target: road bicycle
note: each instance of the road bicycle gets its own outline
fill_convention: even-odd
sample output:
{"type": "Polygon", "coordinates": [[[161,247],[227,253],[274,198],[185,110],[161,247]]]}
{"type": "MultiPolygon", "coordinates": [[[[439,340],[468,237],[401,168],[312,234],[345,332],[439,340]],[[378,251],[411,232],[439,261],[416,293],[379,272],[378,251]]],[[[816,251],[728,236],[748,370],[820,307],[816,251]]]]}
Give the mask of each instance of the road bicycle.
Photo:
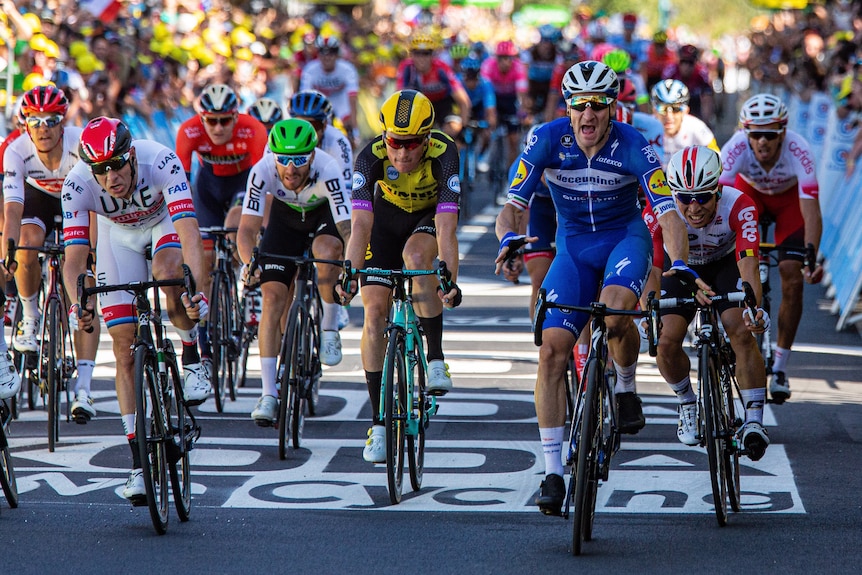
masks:
{"type": "Polygon", "coordinates": [[[323,314],[323,305],[318,286],[316,264],[327,264],[343,267],[343,261],[313,258],[309,247],[302,256],[290,256],[261,252],[255,247],[250,265],[250,273],[254,273],[261,260],[292,263],[297,267],[293,303],[290,307],[277,361],[277,383],[279,390],[279,413],[277,426],[279,435],[278,452],[280,459],[285,459],[289,442],[295,450],[301,447],[306,408],[312,417],[318,408],[319,392],[319,382],[322,372],[320,357],[321,335],[321,322],[323,314]]]}
{"type": "MultiPolygon", "coordinates": [[[[778,267],[779,261],[779,256],[784,248],[773,243],[764,241],[774,221],[771,216],[765,215],[760,218],[759,224],[761,228],[761,241],[759,245],[759,271],[762,288],[762,308],[768,314],[772,314],[771,303],[771,284],[770,277],[772,268],[778,267]]],[[[773,373],[775,339],[772,327],[768,327],[764,332],[756,335],[757,343],[765,362],[767,377],[773,373]]],[[[812,243],[806,245],[803,265],[813,274],[816,265],[816,252],[812,243]]],[[[784,399],[777,400],[771,397],[770,401],[778,404],[783,403],[784,399]]]]}
{"type": "Polygon", "coordinates": [[[415,492],[421,489],[424,470],[426,431],[438,408],[436,397],[425,390],[428,367],[422,339],[422,329],[413,306],[413,279],[419,276],[436,275],[443,293],[447,293],[455,287],[446,264],[441,261],[437,269],[424,270],[364,268],[360,269],[350,268],[350,261],[345,261],[343,289],[348,292],[350,279],[357,274],[369,274],[388,277],[393,282],[392,303],[386,329],[387,345],[384,360],[379,406],[379,420],[384,421],[386,450],[387,483],[391,504],[399,504],[402,498],[403,476],[406,456],[411,486],[415,492]]]}
{"type": "MultiPolygon", "coordinates": [[[[28,407],[35,410],[37,397],[41,398],[42,403],[47,409],[48,417],[47,430],[49,451],[53,452],[59,439],[61,414],[67,422],[72,420],[71,411],[72,397],[71,380],[76,369],[73,336],[68,326],[66,293],[61,270],[64,248],[61,235],[61,221],[55,220],[55,229],[52,236],[41,246],[17,246],[10,240],[7,245],[7,259],[12,265],[17,251],[30,250],[38,252],[43,263],[43,278],[41,283],[39,300],[43,311],[38,332],[39,352],[21,353],[13,350],[13,360],[22,378],[22,390],[27,387],[28,407]],[[65,393],[65,410],[61,405],[65,393]]],[[[20,319],[21,304],[17,305],[15,327],[20,319]]],[[[83,414],[79,423],[87,423],[83,414]]]]}
{"type": "MultiPolygon", "coordinates": [[[[716,518],[720,526],[726,525],[728,518],[728,501],[733,512],[740,512],[740,475],[739,456],[745,454],[738,435],[744,420],[738,416],[734,395],[741,396],[735,372],[735,356],[728,339],[721,328],[718,312],[712,304],[703,305],[694,298],[669,298],[655,299],[655,293],[650,293],[648,306],[651,312],[651,334],[657,335],[659,330],[657,326],[657,309],[676,308],[689,308],[695,310],[694,324],[695,344],[697,352],[697,374],[696,436],[701,447],[706,448],[716,518]]],[[[743,302],[752,311],[752,317],[756,316],[756,301],[753,290],[747,282],[743,282],[743,291],[711,296],[711,302],[743,302]]],[[[655,358],[656,346],[650,345],[650,354],[655,358]]],[[[658,340],[651,337],[651,344],[658,340]]]]}
{"type": "Polygon", "coordinates": [[[222,414],[227,396],[232,401],[236,401],[236,387],[244,321],[242,308],[239,297],[233,257],[235,243],[230,238],[236,234],[237,228],[205,227],[200,230],[202,234],[208,234],[214,238],[215,267],[211,274],[212,278],[211,304],[206,327],[211,348],[213,367],[210,375],[217,411],[222,414]]]}
{"type": "Polygon", "coordinates": [[[119,291],[132,292],[137,313],[136,332],[133,345],[136,412],[135,429],[150,516],[157,533],[164,534],[168,527],[169,495],[171,491],[180,521],[188,521],[191,508],[191,478],[190,453],[201,432],[194,416],[183,400],[183,382],[174,347],[167,335],[167,327],[163,322],[158,289],[169,286],[184,286],[188,294],[197,293],[189,267],[183,265],[184,277],[180,279],[156,280],[106,286],[85,287],[85,274],[78,277],[78,291],[81,310],[86,309],[89,297],[93,295],[119,291]],[[147,295],[152,291],[152,303],[147,295]]]}
{"type": "Polygon", "coordinates": [[[12,398],[0,400],[0,485],[10,508],[17,508],[19,502],[17,485],[13,463],[10,452],[7,436],[7,429],[13,417],[12,409],[10,405],[12,398]]]}
{"type": "Polygon", "coordinates": [[[239,343],[239,355],[237,362],[235,379],[237,388],[245,387],[248,370],[248,360],[252,344],[258,338],[258,330],[259,316],[261,309],[261,295],[259,286],[251,287],[243,284],[241,303],[241,316],[243,320],[239,343]]]}
{"type": "Polygon", "coordinates": [[[616,376],[612,362],[608,359],[608,339],[606,317],[613,315],[643,317],[649,313],[637,310],[624,310],[609,308],[602,302],[593,302],[588,306],[572,306],[548,301],[546,291],[543,287],[539,292],[536,304],[534,330],[535,345],[541,346],[543,324],[548,310],[557,309],[565,313],[580,312],[589,314],[591,339],[589,355],[580,380],[579,389],[574,392],[575,397],[566,463],[570,468],[570,480],[567,487],[563,517],[567,519],[573,505],[572,555],[581,555],[582,543],[592,539],[597,493],[600,482],[608,481],[611,460],[620,447],[620,432],[617,421],[617,410],[614,392],[616,376]]]}
{"type": "MultiPolygon", "coordinates": [[[[459,173],[462,197],[468,197],[477,184],[480,136],[488,127],[488,123],[484,121],[469,121],[460,135],[461,141],[459,145],[460,169],[459,173]]],[[[462,201],[462,218],[466,219],[470,216],[466,211],[469,202],[462,201]]]]}

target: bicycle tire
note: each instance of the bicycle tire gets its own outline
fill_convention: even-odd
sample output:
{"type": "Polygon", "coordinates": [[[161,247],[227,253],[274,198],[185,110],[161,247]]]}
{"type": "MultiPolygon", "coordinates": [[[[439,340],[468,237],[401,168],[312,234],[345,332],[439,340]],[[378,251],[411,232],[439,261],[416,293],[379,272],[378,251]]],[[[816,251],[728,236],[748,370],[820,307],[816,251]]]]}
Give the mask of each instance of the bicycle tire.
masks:
{"type": "Polygon", "coordinates": [[[711,486],[716,516],[719,526],[725,526],[727,522],[727,480],[723,446],[725,441],[722,436],[720,408],[721,396],[718,390],[719,383],[717,372],[709,345],[705,345],[700,348],[699,359],[699,374],[703,398],[704,430],[704,439],[707,453],[711,486]]]}
{"type": "Polygon", "coordinates": [[[236,278],[233,272],[233,268],[229,267],[228,277],[229,299],[232,322],[229,334],[229,359],[232,372],[232,376],[228,381],[228,396],[231,401],[236,401],[236,393],[239,365],[239,360],[244,329],[244,317],[238,294],[236,278]]]}
{"type": "Polygon", "coordinates": [[[226,343],[225,332],[229,324],[230,309],[225,298],[226,279],[221,271],[216,271],[213,278],[211,295],[212,307],[207,325],[212,357],[212,369],[210,375],[211,384],[214,394],[217,413],[223,413],[225,393],[225,378],[227,374],[227,355],[224,348],[226,343]]]}
{"type": "Polygon", "coordinates": [[[236,388],[242,388],[246,387],[248,358],[249,358],[251,344],[257,336],[257,326],[246,325],[243,321],[240,341],[240,345],[239,356],[237,362],[236,388]]]}
{"type": "Polygon", "coordinates": [[[151,351],[145,346],[138,346],[135,351],[136,435],[148,506],[153,525],[157,533],[162,535],[166,532],[168,524],[169,492],[165,439],[167,435],[166,423],[163,419],[165,412],[160,393],[154,358],[151,351]]]}
{"type": "Polygon", "coordinates": [[[311,312],[307,317],[308,326],[307,337],[310,342],[307,367],[308,371],[308,379],[304,382],[308,389],[304,399],[308,415],[314,417],[317,413],[319,398],[320,380],[322,376],[322,369],[320,359],[321,332],[320,321],[323,315],[322,304],[315,282],[311,287],[311,312]]]}
{"type": "Polygon", "coordinates": [[[16,478],[13,464],[3,424],[0,421],[0,485],[10,508],[17,508],[19,504],[19,497],[16,478]]]}
{"type": "Polygon", "coordinates": [[[597,479],[594,472],[594,461],[597,448],[599,405],[599,386],[603,385],[603,371],[597,358],[591,358],[585,367],[587,387],[584,393],[584,407],[581,420],[580,435],[577,444],[576,468],[573,476],[575,480],[572,546],[572,554],[576,556],[581,554],[581,543],[591,539],[592,507],[597,487],[597,479]]]}
{"type": "Polygon", "coordinates": [[[298,342],[301,337],[301,323],[299,317],[299,311],[300,307],[298,303],[294,303],[290,309],[285,331],[282,339],[281,350],[277,364],[277,377],[280,388],[279,397],[280,401],[279,406],[278,431],[279,438],[278,449],[278,455],[281,460],[286,459],[286,451],[291,425],[295,390],[299,359],[298,342]]]}
{"type": "Polygon", "coordinates": [[[59,437],[60,397],[62,385],[62,370],[61,366],[62,356],[59,352],[62,347],[62,337],[59,313],[59,299],[50,299],[45,313],[42,346],[43,354],[47,346],[47,352],[41,359],[45,368],[45,375],[48,392],[47,402],[48,408],[48,446],[49,452],[54,452],[59,437]]]}
{"type": "Polygon", "coordinates": [[[404,334],[399,330],[393,330],[390,334],[384,362],[383,380],[384,384],[384,403],[385,411],[384,422],[386,433],[386,448],[387,482],[390,500],[393,505],[400,503],[402,497],[405,451],[405,436],[407,385],[404,351],[404,334]]]}
{"type": "Polygon", "coordinates": [[[301,336],[296,346],[298,363],[294,388],[292,394],[293,407],[290,422],[291,436],[294,449],[300,449],[304,427],[306,410],[308,406],[307,398],[311,393],[311,389],[313,385],[314,355],[315,347],[314,342],[316,325],[304,308],[300,307],[299,312],[299,332],[301,336]]]}
{"type": "Polygon", "coordinates": [[[723,405],[726,414],[725,425],[725,447],[724,452],[727,482],[727,492],[731,509],[735,512],[741,512],[741,497],[739,451],[736,438],[736,432],[742,421],[737,419],[733,391],[736,385],[735,377],[732,370],[732,366],[727,362],[727,358],[723,356],[720,373],[723,405]]]}
{"type": "MultiPolygon", "coordinates": [[[[424,472],[424,465],[426,430],[428,424],[425,372],[425,368],[423,362],[417,358],[415,363],[414,386],[414,405],[416,405],[417,429],[416,435],[407,435],[408,468],[411,486],[414,491],[420,491],[424,472]]],[[[411,357],[410,364],[414,363],[411,357]]]]}
{"type": "Polygon", "coordinates": [[[187,420],[186,406],[182,400],[182,380],[176,358],[169,340],[166,345],[171,346],[170,351],[166,353],[166,367],[168,380],[165,388],[169,395],[170,401],[169,421],[171,433],[168,446],[170,479],[175,507],[180,521],[184,522],[189,520],[191,508],[191,477],[190,456],[189,452],[192,447],[191,432],[191,427],[187,420]]]}

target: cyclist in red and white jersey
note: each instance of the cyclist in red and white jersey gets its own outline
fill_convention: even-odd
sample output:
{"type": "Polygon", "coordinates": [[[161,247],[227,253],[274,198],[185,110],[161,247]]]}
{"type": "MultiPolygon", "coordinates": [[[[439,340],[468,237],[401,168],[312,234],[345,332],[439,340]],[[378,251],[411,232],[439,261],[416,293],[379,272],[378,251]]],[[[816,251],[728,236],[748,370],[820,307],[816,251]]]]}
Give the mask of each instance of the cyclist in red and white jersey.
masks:
{"type": "MultiPolygon", "coordinates": [[[[721,164],[719,154],[703,146],[692,146],[678,152],[671,158],[666,172],[668,184],[673,192],[677,210],[685,221],[689,239],[689,265],[717,294],[738,291],[742,280],[751,284],[757,301],[761,299],[758,253],[759,237],[757,210],[751,198],[733,187],[720,185],[721,164]]],[[[765,311],[759,309],[753,322],[749,310],[728,302],[714,302],[736,357],[736,371],[745,412],[745,421],[740,431],[740,439],[749,457],[759,461],[769,443],[762,416],[766,395],[766,376],[764,363],[752,332],[762,332],[770,321],[765,311]]],[[[696,406],[697,398],[690,381],[690,361],[683,347],[688,325],[695,316],[692,309],[671,308],[661,310],[662,327],[657,364],[662,375],[679,399],[678,439],[685,445],[698,445],[696,406]]],[[[665,257],[661,227],[650,217],[653,236],[654,266],[667,270],[670,266],[665,257]]],[[[661,277],[662,297],[691,297],[691,288],[682,285],[677,276],[661,277]]]]}
{"type": "MultiPolygon", "coordinates": [[[[181,263],[187,262],[197,280],[210,273],[203,261],[203,250],[188,181],[175,153],[157,142],[146,140],[133,140],[128,128],[119,120],[101,117],[90,121],[80,134],[80,159],[68,174],[63,186],[65,261],[63,272],[69,298],[75,301],[78,275],[85,271],[89,251],[91,218],[98,221],[97,265],[96,274],[99,286],[149,280],[147,253],[151,253],[152,276],[157,279],[182,278],[181,263]]],[[[134,501],[146,496],[135,434],[134,357],[128,352],[134,341],[137,316],[132,293],[114,292],[100,296],[101,309],[112,340],[116,366],[116,388],[122,423],[132,451],[134,465],[122,496],[134,501]]],[[[164,287],[168,317],[182,340],[183,392],[186,403],[196,405],[206,400],[210,380],[202,367],[197,348],[195,320],[205,318],[207,311],[206,299],[201,292],[189,300],[180,287],[164,287]]],[[[96,324],[92,309],[83,310],[79,317],[76,303],[70,316],[72,328],[85,330],[96,324]]]]}
{"type": "Polygon", "coordinates": [[[339,57],[340,41],[335,37],[318,36],[316,43],[318,50],[318,58],[306,64],[302,72],[300,83],[300,91],[315,90],[323,94],[328,98],[335,116],[340,119],[351,138],[355,138],[356,133],[357,109],[357,97],[359,89],[359,78],[357,70],[351,62],[339,57]]]}
{"type": "Polygon", "coordinates": [[[777,344],[769,391],[776,403],[783,403],[791,394],[785,371],[802,313],[804,282],[819,283],[823,276],[823,268],[817,264],[813,272],[802,268],[806,253],[805,246],[812,244],[817,253],[822,231],[822,221],[818,197],[819,191],[815,168],[816,160],[806,140],[799,134],[786,128],[788,116],[786,105],[777,97],[770,94],[757,94],[743,104],[739,118],[744,130],[736,132],[721,150],[723,170],[721,182],[738,188],[753,199],[761,216],[768,216],[775,221],[774,240],[780,249],[778,253],[782,295],[778,315],[777,344]]]}
{"type": "MultiPolygon", "coordinates": [[[[55,230],[55,216],[62,216],[60,197],[64,178],[78,160],[78,141],[82,129],[64,126],[69,104],[64,92],[52,85],[34,87],[25,94],[20,108],[27,137],[17,137],[4,152],[4,212],[5,216],[1,254],[5,261],[8,240],[13,240],[16,245],[31,247],[43,246],[46,236],[55,230]]],[[[17,268],[6,272],[14,272],[22,311],[22,321],[14,327],[13,346],[20,352],[39,352],[37,336],[40,325],[39,290],[42,279],[42,268],[35,250],[21,250],[16,253],[17,268]]],[[[78,334],[75,339],[78,376],[71,410],[77,422],[84,423],[97,414],[90,394],[90,387],[99,337],[97,328],[92,334],[78,334]]],[[[5,341],[0,346],[0,374],[8,374],[5,364],[5,341]]]]}
{"type": "MultiPolygon", "coordinates": [[[[262,156],[266,147],[267,130],[263,124],[249,115],[238,112],[239,101],[235,93],[229,86],[222,84],[211,84],[204,89],[199,99],[199,114],[188,119],[180,126],[176,143],[177,155],[189,179],[192,168],[192,154],[197,153],[201,166],[192,184],[192,193],[198,222],[201,227],[238,227],[241,211],[242,202],[250,169],[262,156]]],[[[200,344],[205,368],[211,373],[211,353],[206,328],[200,331],[200,344]]],[[[211,270],[214,264],[213,243],[207,235],[204,241],[206,263],[211,270]]],[[[209,295],[211,288],[211,276],[207,273],[202,279],[202,292],[209,295]]]]}
{"type": "Polygon", "coordinates": [[[687,86],[679,80],[667,79],[656,84],[651,90],[650,98],[655,116],[663,123],[665,132],[663,166],[666,166],[670,158],[677,152],[687,147],[695,145],[705,146],[717,152],[719,148],[713,133],[703,121],[689,113],[690,92],[687,86]]]}

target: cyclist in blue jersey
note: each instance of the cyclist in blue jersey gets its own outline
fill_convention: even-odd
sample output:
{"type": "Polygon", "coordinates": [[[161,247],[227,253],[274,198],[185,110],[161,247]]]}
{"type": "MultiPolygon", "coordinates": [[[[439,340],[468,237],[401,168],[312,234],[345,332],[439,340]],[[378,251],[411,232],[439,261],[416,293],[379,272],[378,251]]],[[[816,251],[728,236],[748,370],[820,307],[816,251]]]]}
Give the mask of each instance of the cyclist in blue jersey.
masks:
{"type": "MultiPolygon", "coordinates": [[[[635,310],[651,264],[651,238],[639,212],[638,185],[643,186],[654,213],[663,228],[667,252],[673,264],[666,274],[677,275],[698,287],[698,297],[708,302],[709,287],[688,267],[688,239],[684,224],[676,210],[657,153],[641,134],[631,126],[614,121],[619,85],[616,73],[604,63],[584,60],[571,67],[563,76],[561,91],[567,103],[567,118],[554,120],[538,128],[524,149],[504,207],[496,220],[496,230],[501,243],[496,263],[500,274],[523,213],[544,176],[557,212],[556,253],[543,283],[550,301],[583,307],[598,298],[610,308],[635,310]]],[[[588,314],[548,311],[544,323],[535,394],[536,409],[547,474],[536,502],[544,514],[559,515],[565,495],[561,454],[566,414],[564,377],[567,361],[575,342],[588,321],[588,314]]],[[[619,415],[618,422],[621,433],[635,434],[646,424],[635,386],[635,372],[640,340],[633,322],[625,316],[608,316],[609,349],[617,375],[615,393],[619,415]]]]}
{"type": "Polygon", "coordinates": [[[480,75],[481,61],[474,57],[468,57],[461,61],[461,72],[459,76],[469,97],[472,107],[470,117],[473,122],[487,124],[477,129],[476,147],[477,155],[482,154],[487,148],[490,142],[490,134],[497,128],[497,111],[496,96],[493,86],[490,81],[480,75]]]}

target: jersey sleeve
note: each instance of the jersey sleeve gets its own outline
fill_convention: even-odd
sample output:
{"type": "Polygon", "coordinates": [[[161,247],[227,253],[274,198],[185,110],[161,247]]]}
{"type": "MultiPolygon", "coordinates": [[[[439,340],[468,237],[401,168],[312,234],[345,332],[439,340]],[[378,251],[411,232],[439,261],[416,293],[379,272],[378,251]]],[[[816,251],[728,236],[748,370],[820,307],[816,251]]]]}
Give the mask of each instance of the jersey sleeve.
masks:
{"type": "Polygon", "coordinates": [[[188,130],[192,128],[190,124],[195,118],[193,117],[183,123],[178,131],[176,142],[176,153],[183,168],[186,173],[191,173],[192,167],[192,156],[194,143],[188,134],[188,130]]]}
{"type": "Polygon", "coordinates": [[[742,192],[736,199],[730,212],[730,227],[735,232],[737,261],[747,257],[757,257],[759,253],[759,247],[760,239],[758,223],[759,218],[756,207],[752,199],[742,192]]]}
{"type": "Polygon", "coordinates": [[[819,187],[816,175],[816,170],[815,166],[817,162],[809,145],[802,137],[793,140],[789,145],[788,149],[790,153],[794,158],[792,164],[798,181],[799,195],[800,199],[817,199],[819,195],[819,187]]]}
{"type": "Polygon", "coordinates": [[[664,259],[664,255],[663,236],[662,229],[657,219],[653,213],[651,206],[646,205],[642,213],[642,217],[646,225],[651,236],[653,247],[653,266],[663,269],[664,259]]]}
{"type": "Polygon", "coordinates": [[[351,217],[351,198],[349,190],[344,187],[343,180],[343,175],[338,162],[334,157],[332,160],[326,163],[321,171],[320,178],[327,192],[329,200],[328,202],[335,224],[344,221],[350,221],[351,217]]]}
{"type": "Polygon", "coordinates": [[[22,155],[17,151],[16,146],[10,146],[5,150],[3,162],[4,166],[3,191],[3,201],[24,204],[24,172],[25,166],[22,155]]]}
{"type": "Polygon", "coordinates": [[[536,129],[531,139],[527,143],[517,162],[517,167],[511,180],[507,197],[507,203],[522,211],[527,209],[531,198],[534,192],[541,183],[542,176],[546,159],[552,153],[550,149],[550,138],[545,133],[548,128],[549,124],[545,124],[536,129]]]}
{"type": "Polygon", "coordinates": [[[373,152],[373,147],[383,139],[381,135],[364,147],[357,156],[354,168],[352,188],[352,210],[360,210],[373,211],[373,202],[376,182],[382,177],[382,163],[373,152]]]}
{"type": "Polygon", "coordinates": [[[86,169],[80,167],[84,164],[80,163],[68,173],[64,181],[61,197],[63,216],[63,238],[65,246],[74,245],[90,245],[90,213],[94,210],[93,197],[85,177],[90,177],[86,169]]]}
{"type": "Polygon", "coordinates": [[[186,217],[196,217],[189,182],[177,156],[173,151],[166,147],[158,153],[154,162],[154,166],[162,166],[154,171],[153,178],[153,187],[163,190],[169,214],[173,222],[186,217]]]}
{"type": "Polygon", "coordinates": [[[460,159],[456,144],[447,136],[441,135],[439,139],[446,142],[446,150],[435,159],[432,165],[432,173],[438,185],[438,199],[436,213],[458,213],[461,192],[459,175],[460,159]]]}
{"type": "Polygon", "coordinates": [[[248,176],[241,214],[260,217],[264,217],[265,205],[265,199],[273,178],[276,176],[275,168],[270,166],[270,161],[266,155],[262,160],[258,161],[251,169],[248,176]]]}

